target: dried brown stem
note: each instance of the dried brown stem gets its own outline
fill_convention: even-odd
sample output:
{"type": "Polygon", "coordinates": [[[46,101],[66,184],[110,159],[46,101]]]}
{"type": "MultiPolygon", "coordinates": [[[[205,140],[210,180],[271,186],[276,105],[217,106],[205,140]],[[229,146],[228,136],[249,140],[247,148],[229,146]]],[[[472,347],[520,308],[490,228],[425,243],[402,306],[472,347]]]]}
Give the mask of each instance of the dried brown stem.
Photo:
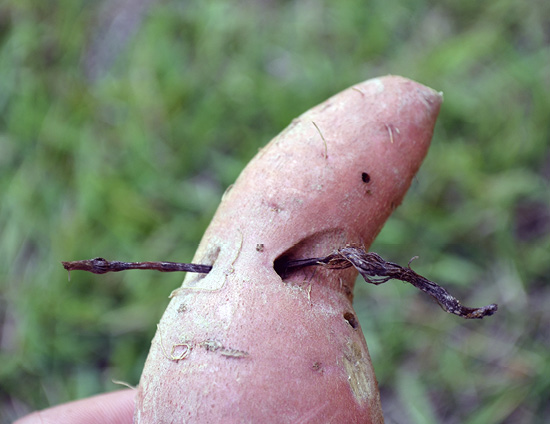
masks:
{"type": "MultiPolygon", "coordinates": [[[[283,273],[309,266],[322,266],[332,269],[342,269],[354,266],[368,283],[378,285],[386,282],[391,279],[395,279],[407,282],[433,297],[445,311],[467,319],[479,319],[494,314],[498,308],[497,304],[492,304],[479,308],[469,308],[464,306],[445,289],[415,272],[408,265],[406,268],[394,263],[386,261],[374,252],[366,252],[363,248],[353,247],[345,247],[326,257],[290,260],[285,263],[283,273]]],[[[149,269],[164,272],[187,272],[208,273],[213,268],[208,265],[167,262],[130,262],[108,261],[102,258],[69,262],[61,262],[67,271],[80,270],[101,274],[108,272],[116,272],[131,269],[149,269]]]]}
{"type": "Polygon", "coordinates": [[[79,270],[91,272],[97,274],[103,274],[109,272],[116,272],[133,269],[142,269],[155,270],[163,272],[184,272],[209,273],[213,266],[206,265],[169,262],[131,262],[109,261],[103,258],[98,257],[90,260],[85,260],[66,262],[61,262],[67,271],[79,270]]]}
{"type": "Polygon", "coordinates": [[[446,290],[437,284],[414,272],[409,265],[405,268],[397,264],[386,261],[374,252],[366,252],[363,248],[345,247],[335,253],[323,258],[314,258],[303,260],[288,261],[286,265],[287,270],[312,265],[321,265],[333,269],[341,269],[353,266],[357,269],[367,283],[378,285],[386,282],[391,279],[401,280],[409,283],[433,297],[445,311],[452,313],[467,319],[480,319],[494,314],[498,310],[498,305],[492,304],[479,308],[469,308],[464,306],[446,290]]]}

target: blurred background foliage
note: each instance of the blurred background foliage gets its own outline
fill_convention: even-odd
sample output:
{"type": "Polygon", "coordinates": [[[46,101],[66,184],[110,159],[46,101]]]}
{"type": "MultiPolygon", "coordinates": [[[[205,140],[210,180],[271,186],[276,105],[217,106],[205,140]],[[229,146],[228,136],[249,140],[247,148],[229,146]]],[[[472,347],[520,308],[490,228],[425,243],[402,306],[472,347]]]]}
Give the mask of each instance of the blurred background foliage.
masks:
{"type": "Polygon", "coordinates": [[[415,270],[441,283],[470,307],[499,302],[498,315],[470,323],[442,312],[428,297],[397,281],[378,287],[357,284],[355,303],[377,372],[387,423],[544,423],[550,415],[550,190],[550,2],[541,1],[406,0],[275,1],[215,0],[200,2],[176,0],[41,1],[4,0],[0,5],[0,422],[7,422],[31,410],[117,388],[112,379],[137,384],[155,327],[168,301],[168,294],[181,283],[184,275],[135,272],[98,276],[75,272],[70,282],[59,261],[101,256],[122,260],[189,261],[226,187],[232,183],[250,158],[296,116],[333,94],[364,79],[390,73],[408,76],[445,93],[445,100],[430,152],[402,207],[396,211],[371,249],[402,265],[416,255],[415,270]]]}

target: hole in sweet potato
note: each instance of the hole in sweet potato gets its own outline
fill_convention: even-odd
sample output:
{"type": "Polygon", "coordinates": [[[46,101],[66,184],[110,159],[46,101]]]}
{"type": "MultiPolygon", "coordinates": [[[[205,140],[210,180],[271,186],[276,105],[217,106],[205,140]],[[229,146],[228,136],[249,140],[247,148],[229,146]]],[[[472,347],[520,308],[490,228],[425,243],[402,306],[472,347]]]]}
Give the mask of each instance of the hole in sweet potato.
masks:
{"type": "Polygon", "coordinates": [[[344,318],[349,324],[352,328],[356,329],[358,326],[358,322],[356,317],[353,313],[349,312],[345,312],[343,316],[344,318]]]}
{"type": "Polygon", "coordinates": [[[345,245],[347,241],[345,237],[345,231],[339,228],[336,228],[322,231],[309,235],[288,249],[276,258],[273,264],[275,272],[280,276],[283,281],[287,280],[293,275],[298,272],[304,273],[304,269],[288,269],[287,263],[292,260],[322,256],[329,253],[339,246],[345,245]]]}
{"type": "Polygon", "coordinates": [[[288,271],[287,270],[287,264],[289,260],[290,259],[288,255],[282,255],[277,258],[274,262],[274,269],[276,273],[280,276],[282,280],[285,280],[287,276],[288,271]]]}

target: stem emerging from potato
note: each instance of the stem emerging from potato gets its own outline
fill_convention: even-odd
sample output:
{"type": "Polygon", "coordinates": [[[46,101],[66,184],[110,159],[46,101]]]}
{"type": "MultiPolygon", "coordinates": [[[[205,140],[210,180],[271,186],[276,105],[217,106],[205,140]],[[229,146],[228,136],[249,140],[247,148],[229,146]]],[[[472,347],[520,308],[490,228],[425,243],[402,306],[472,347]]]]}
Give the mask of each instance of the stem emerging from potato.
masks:
{"type": "Polygon", "coordinates": [[[465,307],[445,289],[437,284],[418,274],[410,268],[410,262],[406,268],[394,263],[386,261],[374,252],[366,252],[363,248],[351,247],[345,247],[332,254],[322,258],[289,261],[285,264],[287,270],[306,266],[319,265],[334,269],[342,269],[354,266],[363,277],[367,283],[378,285],[386,282],[391,279],[401,280],[409,283],[433,297],[446,312],[452,313],[467,319],[479,319],[493,314],[498,310],[498,305],[492,304],[479,308],[471,308],[465,307]]]}
{"type": "MultiPolygon", "coordinates": [[[[363,248],[355,247],[344,247],[325,257],[293,260],[288,260],[284,265],[283,274],[308,266],[321,266],[331,269],[341,269],[355,267],[367,283],[378,285],[394,279],[410,283],[417,288],[433,297],[445,311],[467,319],[480,319],[494,314],[498,308],[497,304],[492,304],[479,308],[469,308],[464,306],[444,288],[413,271],[410,266],[404,267],[394,263],[386,261],[374,252],[366,252],[363,248]]],[[[87,271],[98,274],[121,271],[131,269],[149,269],[164,272],[186,272],[209,273],[213,266],[197,264],[166,262],[131,262],[109,261],[103,258],[94,258],[96,259],[68,262],[61,262],[67,271],[78,270],[87,271]]]]}

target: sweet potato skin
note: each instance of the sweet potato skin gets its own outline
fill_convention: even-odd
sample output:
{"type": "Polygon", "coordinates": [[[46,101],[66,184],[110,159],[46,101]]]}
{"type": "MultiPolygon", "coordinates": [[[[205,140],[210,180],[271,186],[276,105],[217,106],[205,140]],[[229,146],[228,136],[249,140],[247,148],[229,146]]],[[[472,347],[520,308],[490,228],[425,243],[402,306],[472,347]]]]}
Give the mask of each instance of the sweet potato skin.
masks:
{"type": "Polygon", "coordinates": [[[188,274],[181,289],[176,290],[158,328],[140,381],[134,419],[136,423],[207,422],[242,423],[268,422],[273,423],[381,423],[383,419],[377,384],[365,340],[351,303],[356,272],[352,270],[306,269],[282,276],[273,268],[287,259],[322,256],[347,244],[370,245],[387,218],[403,198],[428,149],[442,97],[433,90],[401,77],[390,76],[363,82],[336,95],[297,118],[253,159],[225,195],[194,257],[194,262],[214,265],[208,275],[188,274]]]}

